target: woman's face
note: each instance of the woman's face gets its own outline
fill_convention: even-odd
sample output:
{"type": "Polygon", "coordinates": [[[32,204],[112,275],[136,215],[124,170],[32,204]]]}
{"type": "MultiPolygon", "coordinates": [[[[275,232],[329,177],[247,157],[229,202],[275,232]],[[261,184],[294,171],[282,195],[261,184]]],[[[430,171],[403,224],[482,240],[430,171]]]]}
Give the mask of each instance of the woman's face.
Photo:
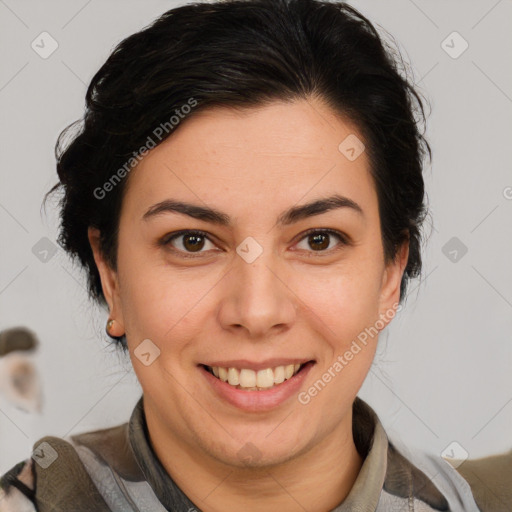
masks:
{"type": "MultiPolygon", "coordinates": [[[[393,264],[385,266],[376,193],[370,174],[367,154],[353,142],[362,138],[355,127],[337,116],[323,103],[314,99],[269,105],[240,111],[217,108],[200,112],[182,123],[171,137],[150,151],[131,173],[121,211],[117,274],[109,269],[94,249],[111,315],[126,335],[134,370],[143,389],[146,418],[154,433],[177,441],[191,451],[234,466],[276,464],[308,452],[333,436],[341,439],[351,435],[351,406],[374,358],[378,334],[394,315],[399,298],[400,282],[407,256],[407,246],[393,264]],[[233,368],[226,383],[208,371],[207,367],[233,368]],[[289,374],[299,364],[304,364],[296,375],[280,383],[289,374]],[[319,201],[316,207],[304,208],[319,201]]],[[[214,371],[224,378],[224,369],[214,371]]],[[[93,229],[89,237],[94,248],[93,229]]]]}

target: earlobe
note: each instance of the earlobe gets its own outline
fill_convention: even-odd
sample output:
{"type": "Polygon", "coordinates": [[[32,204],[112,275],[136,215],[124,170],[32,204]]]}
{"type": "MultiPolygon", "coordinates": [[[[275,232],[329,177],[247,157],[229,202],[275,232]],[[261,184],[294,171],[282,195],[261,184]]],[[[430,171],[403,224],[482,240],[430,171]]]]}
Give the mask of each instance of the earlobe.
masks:
{"type": "MultiPolygon", "coordinates": [[[[122,313],[120,307],[119,290],[119,285],[117,273],[110,266],[106,261],[100,247],[100,231],[96,228],[88,227],[88,237],[101,280],[102,288],[104,296],[109,308],[111,318],[115,320],[115,325],[119,327],[124,333],[122,313]]],[[[123,333],[119,333],[120,337],[123,333]]]]}

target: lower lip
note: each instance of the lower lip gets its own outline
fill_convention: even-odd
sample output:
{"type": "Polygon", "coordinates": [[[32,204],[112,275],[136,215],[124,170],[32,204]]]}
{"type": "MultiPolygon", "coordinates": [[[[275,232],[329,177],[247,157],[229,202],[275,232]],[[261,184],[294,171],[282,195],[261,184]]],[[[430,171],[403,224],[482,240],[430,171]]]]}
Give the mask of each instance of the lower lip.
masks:
{"type": "Polygon", "coordinates": [[[273,409],[281,405],[287,400],[298,393],[306,377],[314,363],[310,361],[304,365],[298,373],[284,382],[266,390],[256,391],[258,390],[248,391],[240,389],[234,387],[212,375],[204,366],[199,366],[200,370],[219,397],[231,404],[246,411],[255,412],[260,412],[273,409]]]}

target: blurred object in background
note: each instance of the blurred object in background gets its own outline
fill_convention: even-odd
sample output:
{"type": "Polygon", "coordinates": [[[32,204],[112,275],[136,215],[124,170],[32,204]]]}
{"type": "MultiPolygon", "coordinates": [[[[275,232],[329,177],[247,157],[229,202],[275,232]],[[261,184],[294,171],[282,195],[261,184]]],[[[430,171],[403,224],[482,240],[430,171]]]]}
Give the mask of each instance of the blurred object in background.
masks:
{"type": "Polygon", "coordinates": [[[28,413],[42,413],[42,387],[40,377],[33,359],[33,355],[39,344],[36,334],[24,327],[16,327],[0,331],[0,394],[14,406],[28,413]]]}

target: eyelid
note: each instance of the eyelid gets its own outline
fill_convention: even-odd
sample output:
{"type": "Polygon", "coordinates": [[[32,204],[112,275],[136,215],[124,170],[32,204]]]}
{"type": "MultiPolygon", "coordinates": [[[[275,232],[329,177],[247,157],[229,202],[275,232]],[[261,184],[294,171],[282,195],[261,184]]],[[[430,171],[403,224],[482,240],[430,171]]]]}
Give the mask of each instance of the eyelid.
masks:
{"type": "Polygon", "coordinates": [[[349,242],[349,237],[342,232],[331,228],[311,228],[302,233],[297,236],[299,241],[311,234],[320,233],[326,233],[337,236],[343,243],[348,244],[349,242]]]}
{"type": "Polygon", "coordinates": [[[202,236],[207,239],[213,244],[215,244],[208,232],[198,229],[185,229],[170,233],[165,235],[158,241],[158,245],[169,249],[172,253],[177,253],[181,256],[187,258],[192,258],[199,257],[207,251],[200,251],[196,253],[183,251],[172,246],[171,243],[173,240],[178,238],[184,235],[198,235],[202,236]]]}
{"type": "MultiPolygon", "coordinates": [[[[325,233],[336,236],[340,241],[338,246],[327,250],[319,251],[305,251],[318,256],[330,254],[338,249],[342,246],[351,245],[350,237],[340,231],[330,228],[311,228],[297,235],[297,241],[293,243],[295,245],[301,241],[309,235],[319,233],[325,233]]],[[[166,234],[158,241],[158,245],[165,247],[170,246],[170,242],[179,237],[187,234],[198,235],[202,236],[209,240],[211,243],[216,244],[208,232],[198,229],[186,229],[166,234]]],[[[196,253],[183,251],[171,246],[171,251],[178,253],[182,256],[190,258],[198,257],[206,251],[200,251],[196,253]]]]}
{"type": "Polygon", "coordinates": [[[319,256],[319,257],[331,255],[336,251],[345,246],[351,245],[351,240],[349,236],[342,232],[331,228],[311,228],[302,233],[297,236],[298,240],[294,245],[300,242],[308,236],[312,234],[320,233],[321,234],[326,233],[330,235],[333,235],[339,239],[339,243],[335,247],[325,250],[320,251],[306,250],[306,252],[311,256],[319,256]]]}

